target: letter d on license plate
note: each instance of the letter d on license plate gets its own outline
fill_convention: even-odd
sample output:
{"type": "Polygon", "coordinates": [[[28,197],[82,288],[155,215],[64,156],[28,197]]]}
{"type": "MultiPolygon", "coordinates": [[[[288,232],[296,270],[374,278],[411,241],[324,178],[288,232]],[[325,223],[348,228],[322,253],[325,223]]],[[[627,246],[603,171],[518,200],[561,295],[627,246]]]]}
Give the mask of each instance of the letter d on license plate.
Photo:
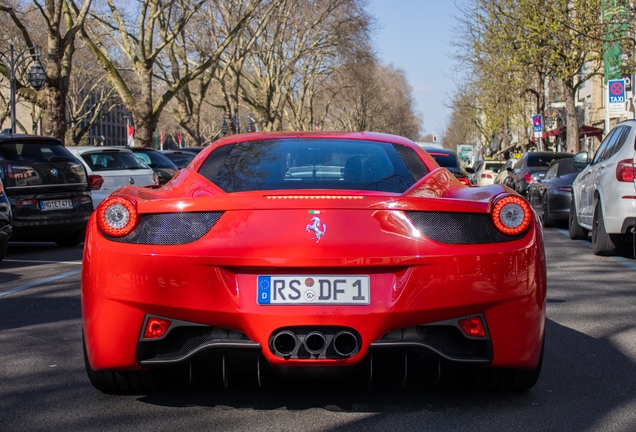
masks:
{"type": "Polygon", "coordinates": [[[257,303],[261,305],[305,305],[316,304],[327,305],[331,304],[344,305],[368,305],[370,301],[370,287],[369,276],[305,276],[257,276],[257,303]]]}

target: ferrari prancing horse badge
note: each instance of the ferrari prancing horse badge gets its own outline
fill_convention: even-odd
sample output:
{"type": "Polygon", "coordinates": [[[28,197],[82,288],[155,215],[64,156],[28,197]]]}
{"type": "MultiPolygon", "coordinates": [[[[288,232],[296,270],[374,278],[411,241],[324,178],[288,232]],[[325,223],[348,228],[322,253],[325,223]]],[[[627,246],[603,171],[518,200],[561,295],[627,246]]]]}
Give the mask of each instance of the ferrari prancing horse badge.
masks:
{"type": "Polygon", "coordinates": [[[316,237],[312,238],[317,240],[316,243],[318,243],[323,235],[325,234],[326,230],[326,225],[324,222],[322,225],[322,231],[320,228],[320,218],[316,216],[314,216],[311,220],[312,223],[307,225],[306,227],[306,231],[309,232],[313,231],[316,237]]]}

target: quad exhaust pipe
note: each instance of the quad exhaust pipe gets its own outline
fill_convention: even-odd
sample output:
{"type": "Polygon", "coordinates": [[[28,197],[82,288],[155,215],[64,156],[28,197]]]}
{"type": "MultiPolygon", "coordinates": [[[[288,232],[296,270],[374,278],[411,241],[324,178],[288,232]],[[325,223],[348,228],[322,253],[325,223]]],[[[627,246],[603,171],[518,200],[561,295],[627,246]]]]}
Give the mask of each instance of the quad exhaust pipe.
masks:
{"type": "Polygon", "coordinates": [[[316,331],[312,331],[306,335],[304,342],[304,346],[308,352],[315,355],[319,354],[323,351],[325,347],[326,339],[323,333],[316,331]]]}
{"type": "Polygon", "coordinates": [[[319,358],[337,358],[350,357],[359,351],[359,338],[353,330],[343,329],[342,327],[333,334],[331,329],[326,327],[320,327],[313,329],[305,327],[301,327],[297,329],[293,328],[281,329],[274,332],[270,340],[270,349],[276,356],[286,358],[305,358],[309,355],[319,358]]]}
{"type": "Polygon", "coordinates": [[[275,335],[273,339],[273,346],[276,353],[284,357],[292,354],[296,348],[298,341],[297,336],[292,332],[288,330],[282,330],[275,335]]]}
{"type": "Polygon", "coordinates": [[[340,355],[344,357],[348,357],[356,351],[358,347],[358,342],[356,336],[352,332],[348,331],[340,331],[334,336],[333,345],[336,352],[340,355]]]}

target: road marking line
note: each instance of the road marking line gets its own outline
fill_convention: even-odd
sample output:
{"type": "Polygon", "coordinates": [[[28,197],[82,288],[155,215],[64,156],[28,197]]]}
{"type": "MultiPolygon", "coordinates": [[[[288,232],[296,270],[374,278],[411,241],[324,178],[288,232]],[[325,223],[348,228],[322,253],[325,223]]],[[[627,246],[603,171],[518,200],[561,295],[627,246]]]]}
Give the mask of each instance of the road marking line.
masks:
{"type": "Polygon", "coordinates": [[[4,259],[3,262],[33,263],[41,263],[62,264],[77,264],[81,265],[83,263],[80,261],[55,261],[33,260],[29,260],[9,259],[4,259]]]}
{"type": "MultiPolygon", "coordinates": [[[[622,264],[632,269],[632,270],[636,270],[636,264],[634,264],[622,257],[609,257],[621,264],[622,264]]],[[[555,228],[554,229],[569,237],[569,232],[563,229],[555,228]]],[[[590,242],[583,240],[578,240],[578,242],[579,242],[591,248],[592,248],[592,246],[590,242]]]]}
{"type": "Polygon", "coordinates": [[[636,270],[636,265],[629,262],[629,261],[622,257],[613,257],[615,260],[631,268],[634,270],[636,270]]]}
{"type": "Polygon", "coordinates": [[[6,291],[0,292],[0,297],[6,295],[30,288],[41,285],[70,276],[77,274],[81,272],[81,270],[75,270],[67,273],[42,280],[28,284],[6,291]]]}

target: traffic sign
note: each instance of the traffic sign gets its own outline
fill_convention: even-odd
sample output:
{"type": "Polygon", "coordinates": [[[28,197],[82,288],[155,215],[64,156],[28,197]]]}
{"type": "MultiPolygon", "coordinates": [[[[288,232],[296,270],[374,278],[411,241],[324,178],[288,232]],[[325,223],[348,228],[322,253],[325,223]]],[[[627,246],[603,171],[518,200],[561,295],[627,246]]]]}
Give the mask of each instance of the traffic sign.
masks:
{"type": "Polygon", "coordinates": [[[622,74],[621,77],[624,81],[625,87],[625,91],[629,92],[632,91],[632,74],[622,74]]]}
{"type": "Polygon", "coordinates": [[[608,81],[609,99],[609,111],[625,111],[625,104],[626,100],[625,95],[625,81],[622,79],[618,80],[612,80],[608,81]]]}
{"type": "Polygon", "coordinates": [[[534,134],[537,138],[541,137],[543,129],[542,124],[542,120],[541,115],[537,115],[532,117],[533,124],[534,128],[534,134]]]}

